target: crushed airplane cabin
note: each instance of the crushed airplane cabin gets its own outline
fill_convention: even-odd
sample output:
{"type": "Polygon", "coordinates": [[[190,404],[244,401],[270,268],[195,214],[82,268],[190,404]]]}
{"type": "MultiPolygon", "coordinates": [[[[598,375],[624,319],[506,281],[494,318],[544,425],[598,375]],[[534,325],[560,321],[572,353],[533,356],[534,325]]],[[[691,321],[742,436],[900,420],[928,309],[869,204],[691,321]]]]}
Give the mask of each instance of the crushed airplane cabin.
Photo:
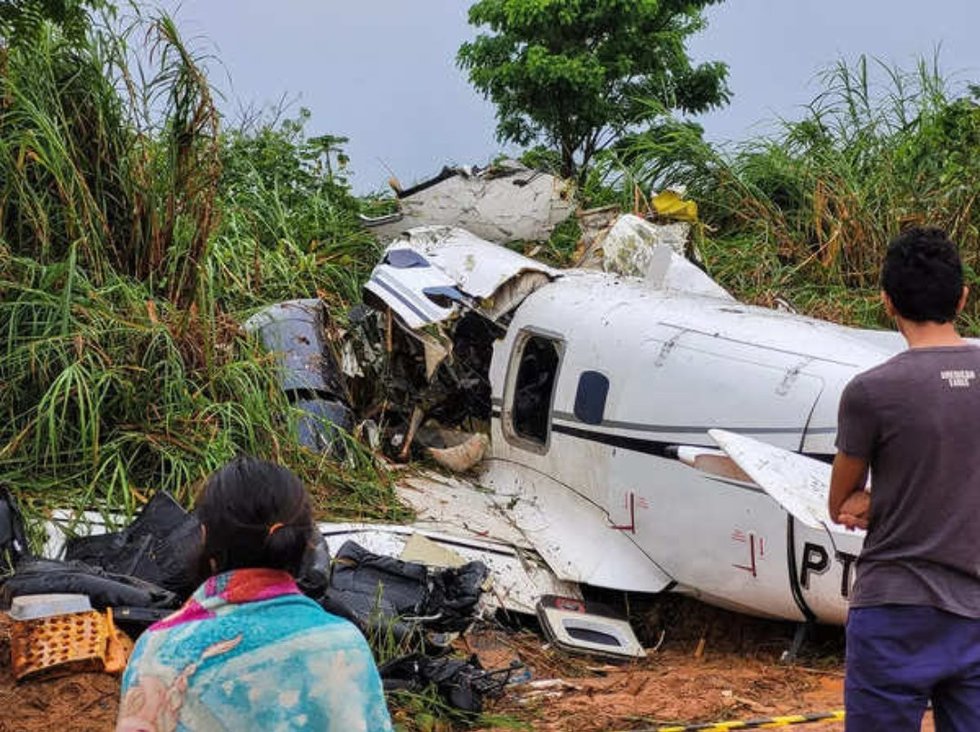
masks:
{"type": "MultiPolygon", "coordinates": [[[[643,593],[681,592],[720,606],[754,615],[800,622],[842,623],[861,535],[832,524],[824,508],[840,391],[855,373],[881,362],[903,348],[899,335],[843,327],[799,315],[740,304],[671,245],[652,245],[642,278],[608,271],[556,270],[455,227],[422,227],[392,240],[365,288],[368,300],[396,331],[419,344],[419,373],[432,384],[455,369],[478,372],[484,386],[476,416],[489,421],[490,447],[471,485],[400,492],[424,520],[454,535],[469,535],[462,513],[495,516],[515,527],[561,581],[643,593]],[[454,349],[456,328],[469,329],[474,316],[485,324],[480,359],[466,364],[467,349],[454,349]]],[[[403,447],[440,409],[424,387],[405,402],[407,421],[395,437],[403,447]]]]}

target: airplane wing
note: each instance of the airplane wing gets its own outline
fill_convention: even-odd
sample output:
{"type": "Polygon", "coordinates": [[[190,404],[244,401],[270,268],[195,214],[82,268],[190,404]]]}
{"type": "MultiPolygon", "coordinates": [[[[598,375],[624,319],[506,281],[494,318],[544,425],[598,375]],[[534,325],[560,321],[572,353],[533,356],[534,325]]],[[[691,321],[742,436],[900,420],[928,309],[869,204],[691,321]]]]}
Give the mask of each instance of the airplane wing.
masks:
{"type": "Polygon", "coordinates": [[[713,429],[708,434],[750,479],[764,490],[788,512],[806,526],[839,534],[864,536],[862,531],[850,531],[830,519],[827,509],[831,470],[829,464],[777,447],[746,436],[723,430],[713,429]]]}

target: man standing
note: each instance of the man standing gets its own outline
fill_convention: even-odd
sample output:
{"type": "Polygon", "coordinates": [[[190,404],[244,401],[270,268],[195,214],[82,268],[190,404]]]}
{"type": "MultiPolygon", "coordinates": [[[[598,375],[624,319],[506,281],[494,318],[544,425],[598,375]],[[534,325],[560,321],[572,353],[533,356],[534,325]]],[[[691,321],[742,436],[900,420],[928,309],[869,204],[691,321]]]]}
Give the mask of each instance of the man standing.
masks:
{"type": "Polygon", "coordinates": [[[968,295],[956,246],[937,228],[915,228],[890,243],[881,275],[884,306],[909,344],[909,350],[854,378],[842,393],[829,503],[830,516],[845,526],[869,530],[857,565],[847,625],[845,700],[848,732],[918,732],[928,702],[932,700],[937,731],[980,732],[980,411],[980,349],[960,338],[953,323],[968,295]],[[865,489],[869,468],[872,480],[871,492],[865,489]]]}

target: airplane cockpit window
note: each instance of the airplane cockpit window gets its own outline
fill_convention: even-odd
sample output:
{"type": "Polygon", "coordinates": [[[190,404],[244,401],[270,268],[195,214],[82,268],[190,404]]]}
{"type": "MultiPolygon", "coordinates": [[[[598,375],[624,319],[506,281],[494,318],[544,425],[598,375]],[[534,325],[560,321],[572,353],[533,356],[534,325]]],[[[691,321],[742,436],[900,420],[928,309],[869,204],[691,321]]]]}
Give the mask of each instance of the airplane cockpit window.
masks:
{"type": "Polygon", "coordinates": [[[560,359],[559,344],[551,339],[533,334],[526,341],[523,348],[516,378],[512,414],[512,427],[517,436],[543,445],[547,443],[550,426],[550,415],[552,399],[560,359]]]}
{"type": "Polygon", "coordinates": [[[583,371],[579,380],[573,412],[577,419],[587,424],[597,425],[602,423],[610,384],[608,377],[598,371],[583,371]]]}

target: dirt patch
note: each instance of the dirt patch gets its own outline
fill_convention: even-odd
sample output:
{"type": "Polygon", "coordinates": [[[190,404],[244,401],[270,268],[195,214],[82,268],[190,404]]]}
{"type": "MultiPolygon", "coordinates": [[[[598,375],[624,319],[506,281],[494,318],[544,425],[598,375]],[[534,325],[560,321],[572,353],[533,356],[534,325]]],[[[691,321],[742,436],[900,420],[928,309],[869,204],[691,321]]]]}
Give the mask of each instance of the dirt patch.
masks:
{"type": "MultiPolygon", "coordinates": [[[[517,658],[528,666],[531,681],[510,687],[504,697],[490,704],[489,713],[522,723],[525,730],[590,732],[602,730],[644,730],[667,724],[704,722],[834,710],[843,708],[843,659],[837,655],[814,655],[812,648],[800,666],[779,664],[780,644],[746,620],[745,633],[716,634],[724,617],[709,612],[711,632],[666,641],[660,649],[641,662],[617,665],[555,651],[533,632],[484,629],[469,634],[458,650],[476,654],[487,668],[504,667],[517,658]],[[701,657],[695,657],[699,644],[702,648],[701,657]]],[[[98,673],[81,673],[57,679],[14,683],[10,667],[6,616],[0,613],[0,732],[47,732],[51,730],[106,732],[114,728],[118,702],[119,677],[98,673]]],[[[843,723],[815,723],[792,728],[814,732],[843,732],[843,723]]],[[[922,730],[933,730],[928,719],[922,730]]]]}
{"type": "Polygon", "coordinates": [[[0,613],[0,723],[0,732],[49,732],[53,730],[70,730],[74,732],[103,732],[114,729],[118,705],[119,677],[103,673],[78,673],[59,678],[15,683],[10,665],[9,634],[9,622],[5,613],[0,613]]]}
{"type": "MultiPolygon", "coordinates": [[[[825,712],[842,708],[843,676],[840,659],[821,659],[821,669],[780,664],[776,654],[751,654],[722,650],[714,651],[697,641],[668,644],[641,662],[617,665],[570,656],[547,647],[535,633],[507,635],[497,631],[483,631],[470,635],[466,643],[486,667],[501,667],[518,657],[531,671],[531,682],[512,687],[504,697],[492,705],[492,713],[524,721],[537,730],[572,730],[576,731],[641,729],[671,724],[684,724],[812,712],[825,712]],[[695,657],[699,644],[703,649],[700,658],[695,657]]],[[[813,724],[804,729],[843,730],[843,724],[813,724]]]]}

